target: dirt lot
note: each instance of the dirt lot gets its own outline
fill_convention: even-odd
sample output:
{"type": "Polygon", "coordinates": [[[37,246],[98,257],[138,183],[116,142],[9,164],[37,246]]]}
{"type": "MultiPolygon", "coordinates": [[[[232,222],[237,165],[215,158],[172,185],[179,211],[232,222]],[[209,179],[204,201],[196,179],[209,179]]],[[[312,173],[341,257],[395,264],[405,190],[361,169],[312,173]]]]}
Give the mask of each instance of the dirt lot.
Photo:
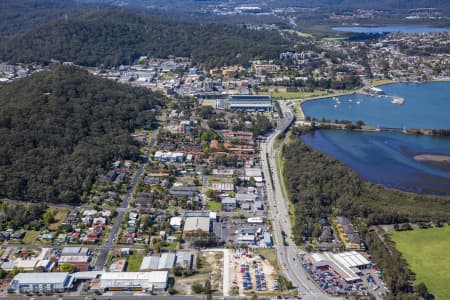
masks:
{"type": "Polygon", "coordinates": [[[211,282],[211,286],[214,293],[222,294],[223,284],[223,252],[207,251],[202,252],[198,254],[200,255],[200,267],[197,274],[184,278],[177,278],[175,288],[182,294],[191,295],[195,293],[191,289],[191,285],[195,283],[199,283],[203,285],[208,278],[211,282]]]}
{"type": "Polygon", "coordinates": [[[269,263],[267,259],[262,259],[257,255],[250,251],[242,250],[237,250],[233,257],[231,264],[231,281],[230,286],[235,289],[238,287],[239,295],[244,296],[247,294],[262,293],[266,294],[274,291],[274,281],[276,274],[275,268],[269,263]],[[250,274],[250,280],[252,284],[252,288],[244,291],[243,282],[243,273],[241,273],[241,265],[245,265],[243,264],[249,265],[248,270],[250,274]],[[260,273],[264,275],[266,283],[266,290],[257,291],[257,285],[255,273],[256,269],[260,270],[260,273]]]}

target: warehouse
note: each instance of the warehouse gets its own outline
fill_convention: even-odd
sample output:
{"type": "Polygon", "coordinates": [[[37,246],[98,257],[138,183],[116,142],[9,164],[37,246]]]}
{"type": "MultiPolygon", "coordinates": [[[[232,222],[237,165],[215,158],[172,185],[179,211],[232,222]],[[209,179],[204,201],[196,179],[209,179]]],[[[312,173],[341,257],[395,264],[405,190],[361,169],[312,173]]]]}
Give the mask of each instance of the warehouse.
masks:
{"type": "Polygon", "coordinates": [[[185,221],[183,233],[186,234],[197,232],[205,232],[209,233],[210,231],[210,218],[208,217],[189,217],[185,219],[185,221]]]}
{"type": "Polygon", "coordinates": [[[160,255],[156,255],[148,256],[144,257],[140,267],[140,271],[166,270],[170,269],[174,266],[176,257],[175,253],[169,252],[165,252],[160,255]]]}
{"type": "Polygon", "coordinates": [[[20,273],[16,275],[10,283],[8,287],[8,293],[46,293],[63,292],[70,288],[72,285],[73,278],[66,272],[60,272],[56,273],[20,273]]]}
{"type": "Polygon", "coordinates": [[[103,273],[100,280],[100,286],[103,291],[141,291],[146,292],[159,291],[163,291],[167,288],[168,276],[168,271],[154,271],[152,272],[113,272],[103,273]]]}

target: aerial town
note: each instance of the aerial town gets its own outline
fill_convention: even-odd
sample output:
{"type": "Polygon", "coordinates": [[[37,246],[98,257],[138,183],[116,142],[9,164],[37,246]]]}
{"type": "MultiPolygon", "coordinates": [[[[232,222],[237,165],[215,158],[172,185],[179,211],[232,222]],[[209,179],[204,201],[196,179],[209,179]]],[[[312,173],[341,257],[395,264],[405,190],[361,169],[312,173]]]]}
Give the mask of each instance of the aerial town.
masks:
{"type": "MultiPolygon", "coordinates": [[[[339,215],[321,216],[317,237],[307,240],[299,247],[292,226],[295,215],[282,174],[284,138],[293,127],[308,130],[316,120],[305,115],[300,104],[309,99],[354,94],[383,96],[380,84],[406,82],[450,81],[449,32],[427,33],[388,33],[367,40],[327,39],[314,40],[302,36],[303,43],[268,60],[254,59],[247,66],[231,65],[208,69],[195,65],[189,57],[172,56],[165,58],[142,56],[133,64],[114,67],[79,66],[72,62],[54,61],[55,65],[80,67],[96,77],[128,86],[148,89],[171,99],[166,107],[152,111],[156,114],[155,128],[138,128],[131,135],[133,143],[139,147],[140,158],[112,161],[96,179],[89,192],[83,194],[81,205],[41,203],[30,209],[14,199],[0,200],[0,297],[16,297],[71,296],[91,299],[124,295],[173,297],[177,296],[244,297],[263,299],[385,299],[391,291],[380,266],[372,256],[352,216],[339,211],[339,215]]],[[[0,63],[0,84],[6,86],[47,70],[53,66],[36,63],[5,63],[0,63]]],[[[225,5],[210,5],[203,11],[222,16],[265,13],[265,9],[255,6],[230,7],[225,5]]],[[[332,19],[342,21],[373,17],[380,13],[373,10],[360,10],[351,15],[333,14],[332,19]]],[[[279,30],[278,26],[248,24],[245,28],[253,30],[279,30]]],[[[424,11],[411,11],[409,18],[423,17],[424,11]]],[[[392,103],[403,105],[408,99],[393,97],[392,103]]],[[[279,9],[270,13],[282,15],[293,10],[279,9]]],[[[427,11],[426,16],[437,16],[435,12],[427,11]]]]}

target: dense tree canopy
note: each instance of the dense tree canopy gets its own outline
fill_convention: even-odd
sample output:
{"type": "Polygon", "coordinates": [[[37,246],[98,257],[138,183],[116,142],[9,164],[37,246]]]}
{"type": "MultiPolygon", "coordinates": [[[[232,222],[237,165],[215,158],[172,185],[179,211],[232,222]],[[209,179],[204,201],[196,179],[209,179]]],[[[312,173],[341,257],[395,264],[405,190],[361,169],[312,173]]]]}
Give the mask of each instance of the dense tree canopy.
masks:
{"type": "Polygon", "coordinates": [[[136,128],[151,127],[154,119],[154,114],[151,109],[166,102],[162,95],[139,88],[135,88],[96,77],[74,67],[57,66],[0,88],[0,141],[0,197],[33,201],[46,201],[68,203],[77,203],[80,199],[80,195],[88,191],[96,176],[105,169],[112,159],[137,159],[139,151],[129,134],[136,128]]]}
{"type": "Polygon", "coordinates": [[[317,237],[320,233],[320,227],[319,222],[320,218],[335,215],[346,215],[350,217],[364,218],[365,222],[370,225],[399,223],[409,221],[413,222],[430,221],[448,221],[450,214],[450,197],[445,197],[420,195],[396,190],[390,190],[363,180],[359,176],[335,159],[322,154],[310,148],[297,138],[284,146],[283,152],[285,163],[284,173],[288,192],[295,207],[296,213],[294,228],[297,240],[301,241],[303,237],[317,237]]]}
{"type": "Polygon", "coordinates": [[[36,62],[47,63],[52,59],[74,62],[81,65],[90,66],[104,65],[113,66],[132,63],[141,56],[146,55],[154,57],[166,57],[170,55],[192,57],[196,63],[210,67],[236,63],[247,64],[250,59],[257,58],[270,58],[277,57],[284,48],[286,41],[278,33],[267,31],[257,31],[244,29],[237,26],[210,24],[206,25],[175,22],[129,12],[110,11],[88,12],[78,17],[54,21],[38,28],[34,29],[2,39],[0,47],[0,60],[14,62],[36,62]]]}

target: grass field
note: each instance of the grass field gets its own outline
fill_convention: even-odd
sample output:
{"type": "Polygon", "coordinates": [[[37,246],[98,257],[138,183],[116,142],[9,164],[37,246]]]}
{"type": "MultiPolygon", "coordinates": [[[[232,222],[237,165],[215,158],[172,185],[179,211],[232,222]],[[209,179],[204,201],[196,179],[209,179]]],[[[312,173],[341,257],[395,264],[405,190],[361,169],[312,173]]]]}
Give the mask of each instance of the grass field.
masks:
{"type": "Polygon", "coordinates": [[[127,263],[127,267],[126,271],[129,272],[138,272],[144,256],[145,256],[145,251],[143,250],[133,250],[131,255],[129,257],[127,263]]]}
{"type": "Polygon", "coordinates": [[[70,209],[65,208],[57,207],[55,208],[48,208],[56,211],[54,218],[54,220],[55,220],[53,224],[50,224],[48,229],[51,230],[56,231],[65,219],[69,210],[70,209]]]}
{"type": "Polygon", "coordinates": [[[442,299],[450,299],[450,289],[447,287],[450,280],[450,256],[448,255],[450,247],[450,227],[446,226],[442,228],[416,229],[412,231],[396,232],[391,233],[392,240],[396,243],[396,247],[402,254],[407,261],[411,269],[416,275],[415,283],[424,282],[431,293],[435,296],[437,300],[442,299]]]}
{"type": "Polygon", "coordinates": [[[263,95],[269,95],[276,99],[284,100],[293,99],[304,99],[332,94],[332,92],[330,91],[318,91],[314,92],[258,92],[258,94],[263,95]]]}
{"type": "Polygon", "coordinates": [[[40,235],[40,233],[39,231],[29,230],[28,231],[27,230],[23,239],[23,243],[26,244],[34,244],[34,243],[39,235],[40,235]]]}
{"type": "Polygon", "coordinates": [[[222,202],[209,200],[207,202],[207,209],[211,211],[221,211],[222,208],[221,203],[222,202]]]}
{"type": "Polygon", "coordinates": [[[276,250],[272,248],[261,248],[254,251],[258,254],[260,254],[264,256],[273,267],[277,270],[279,270],[279,267],[277,258],[276,254],[276,250]]]}

